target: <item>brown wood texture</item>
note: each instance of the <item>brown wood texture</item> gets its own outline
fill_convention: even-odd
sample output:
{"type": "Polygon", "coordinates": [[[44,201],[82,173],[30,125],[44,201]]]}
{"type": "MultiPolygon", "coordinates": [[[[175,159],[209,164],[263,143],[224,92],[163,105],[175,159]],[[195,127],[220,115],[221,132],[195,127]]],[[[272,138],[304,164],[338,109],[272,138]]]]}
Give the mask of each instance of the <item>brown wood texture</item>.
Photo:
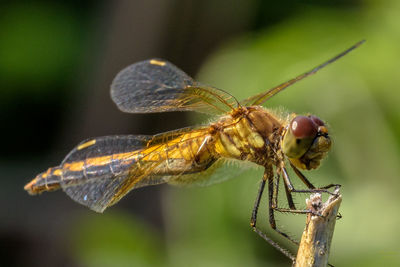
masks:
{"type": "Polygon", "coordinates": [[[310,196],[310,198],[306,200],[307,208],[317,213],[321,214],[321,216],[310,214],[307,217],[305,230],[303,232],[294,267],[323,267],[328,265],[328,261],[333,234],[337,218],[338,210],[342,200],[342,197],[337,189],[334,193],[336,195],[331,195],[326,202],[322,202],[321,194],[317,193],[310,196]]]}

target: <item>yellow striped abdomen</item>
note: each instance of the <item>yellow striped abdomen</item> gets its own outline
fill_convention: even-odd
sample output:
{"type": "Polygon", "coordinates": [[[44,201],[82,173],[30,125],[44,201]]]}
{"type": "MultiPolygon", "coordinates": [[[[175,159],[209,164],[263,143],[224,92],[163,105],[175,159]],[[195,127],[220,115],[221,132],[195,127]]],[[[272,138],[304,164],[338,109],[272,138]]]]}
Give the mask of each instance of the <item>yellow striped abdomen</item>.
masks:
{"type": "MultiPolygon", "coordinates": [[[[148,184],[154,184],[154,176],[170,176],[200,171],[206,168],[214,160],[208,148],[207,142],[212,139],[205,128],[188,133],[183,134],[171,140],[152,145],[151,140],[140,149],[134,151],[94,157],[89,157],[78,161],[64,162],[61,166],[50,168],[45,172],[40,174],[24,187],[31,194],[36,194],[46,191],[52,191],[57,189],[86,183],[89,181],[109,179],[116,177],[128,177],[133,186],[140,181],[140,186],[147,186],[146,177],[153,178],[148,180],[148,184]]],[[[77,146],[78,152],[90,146],[81,146],[77,146]]],[[[96,145],[93,141],[91,145],[96,145]]]]}

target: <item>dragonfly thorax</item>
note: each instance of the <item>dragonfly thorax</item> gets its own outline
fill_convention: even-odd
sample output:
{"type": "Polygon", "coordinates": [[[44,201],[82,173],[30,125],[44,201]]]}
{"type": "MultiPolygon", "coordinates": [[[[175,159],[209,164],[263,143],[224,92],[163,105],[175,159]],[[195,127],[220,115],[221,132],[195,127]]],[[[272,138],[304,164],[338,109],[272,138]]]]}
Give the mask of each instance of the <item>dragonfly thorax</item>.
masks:
{"type": "Polygon", "coordinates": [[[267,164],[275,164],[275,158],[272,154],[271,147],[276,148],[279,144],[280,136],[283,129],[281,122],[271,113],[267,110],[259,106],[241,107],[233,112],[228,116],[223,117],[213,125],[218,131],[215,144],[215,150],[219,157],[232,158],[241,160],[250,161],[263,166],[267,164]]]}

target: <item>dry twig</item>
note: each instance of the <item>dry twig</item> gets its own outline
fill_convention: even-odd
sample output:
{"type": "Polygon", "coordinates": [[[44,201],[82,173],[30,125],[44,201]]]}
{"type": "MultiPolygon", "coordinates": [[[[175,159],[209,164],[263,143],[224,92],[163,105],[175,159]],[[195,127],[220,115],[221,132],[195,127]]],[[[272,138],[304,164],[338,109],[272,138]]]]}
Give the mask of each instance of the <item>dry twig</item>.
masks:
{"type": "Polygon", "coordinates": [[[306,200],[307,208],[323,216],[312,215],[314,214],[308,214],[305,229],[302,236],[296,260],[295,267],[323,267],[327,266],[331,243],[338,211],[342,198],[339,192],[339,189],[334,191],[335,195],[331,195],[327,201],[323,203],[321,198],[321,194],[317,193],[311,195],[309,199],[306,200]]]}

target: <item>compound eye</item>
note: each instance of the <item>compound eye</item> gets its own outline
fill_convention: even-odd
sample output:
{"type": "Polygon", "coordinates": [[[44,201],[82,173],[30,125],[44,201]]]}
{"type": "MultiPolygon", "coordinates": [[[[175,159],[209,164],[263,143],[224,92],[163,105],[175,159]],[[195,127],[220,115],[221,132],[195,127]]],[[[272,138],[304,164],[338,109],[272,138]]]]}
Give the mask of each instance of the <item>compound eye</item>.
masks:
{"type": "Polygon", "coordinates": [[[325,126],[324,122],[316,116],[312,115],[309,116],[309,117],[313,122],[319,126],[325,126]]]}
{"type": "MultiPolygon", "coordinates": [[[[316,136],[318,131],[318,123],[314,121],[312,117],[300,116],[296,116],[292,121],[290,125],[291,130],[295,138],[303,139],[304,138],[312,138],[316,136]]],[[[312,116],[315,117],[319,122],[323,122],[317,118],[318,117],[312,116]]]]}

